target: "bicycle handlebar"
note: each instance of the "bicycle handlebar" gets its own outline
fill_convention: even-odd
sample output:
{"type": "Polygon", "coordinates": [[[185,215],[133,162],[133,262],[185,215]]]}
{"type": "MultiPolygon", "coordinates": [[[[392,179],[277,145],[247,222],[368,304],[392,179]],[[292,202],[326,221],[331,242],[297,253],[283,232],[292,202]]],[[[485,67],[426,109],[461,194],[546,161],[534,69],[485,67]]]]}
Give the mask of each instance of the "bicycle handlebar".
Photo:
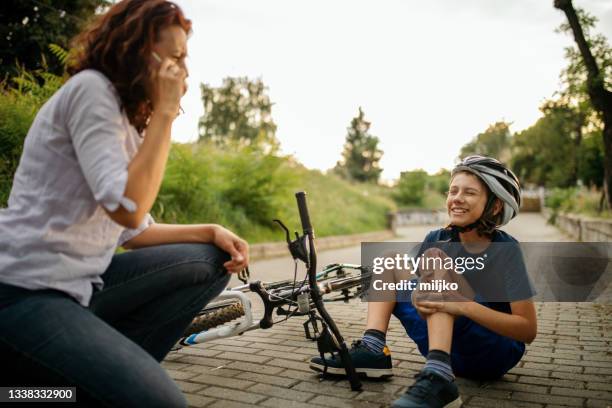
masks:
{"type": "Polygon", "coordinates": [[[295,194],[297,202],[300,219],[302,226],[303,230],[305,234],[314,233],[311,223],[309,214],[306,202],[306,194],[303,190],[295,194]]]}
{"type": "MultiPolygon", "coordinates": [[[[306,199],[306,194],[303,190],[295,194],[296,198],[301,222],[304,233],[308,240],[309,248],[308,276],[311,298],[320,316],[327,326],[327,338],[334,343],[334,346],[339,353],[344,366],[352,390],[361,390],[361,383],[356,372],[347,347],[341,334],[335,323],[325,308],[322,297],[321,290],[317,284],[316,275],[317,257],[314,242],[314,231],[311,224],[306,199]]],[[[321,343],[324,341],[318,342],[319,351],[323,354],[326,351],[321,349],[321,343]]],[[[330,346],[326,344],[325,348],[330,346]]]]}

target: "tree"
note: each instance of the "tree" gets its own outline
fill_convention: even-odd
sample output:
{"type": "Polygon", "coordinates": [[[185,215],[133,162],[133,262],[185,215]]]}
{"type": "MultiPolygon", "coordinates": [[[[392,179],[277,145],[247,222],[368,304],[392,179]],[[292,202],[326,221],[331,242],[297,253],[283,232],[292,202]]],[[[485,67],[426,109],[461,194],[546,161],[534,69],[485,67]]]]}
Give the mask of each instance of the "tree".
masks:
{"type": "Polygon", "coordinates": [[[541,108],[543,115],[534,125],[516,134],[512,141],[512,155],[511,166],[524,183],[532,183],[549,187],[570,187],[576,185],[577,175],[577,151],[574,132],[575,128],[574,120],[567,119],[571,116],[571,110],[559,107],[551,102],[547,102],[541,108]]]}
{"type": "Polygon", "coordinates": [[[215,88],[205,84],[201,84],[202,99],[204,106],[204,114],[199,121],[199,140],[209,140],[219,145],[226,145],[234,143],[243,146],[260,147],[269,151],[278,148],[278,142],[275,136],[276,126],[271,115],[272,104],[266,92],[267,88],[261,79],[251,80],[245,77],[226,77],[220,87],[215,88]]]}
{"type": "Polygon", "coordinates": [[[5,0],[0,3],[0,70],[0,80],[17,75],[16,61],[27,70],[36,70],[44,67],[44,61],[47,61],[49,71],[58,75],[63,73],[63,64],[54,58],[49,58],[49,44],[56,44],[67,50],[71,38],[80,32],[97,11],[111,4],[106,0],[5,0]]]}
{"type": "Polygon", "coordinates": [[[371,125],[371,123],[365,120],[362,108],[360,107],[357,116],[352,119],[350,125],[347,129],[347,134],[341,159],[333,170],[345,178],[361,182],[370,182],[377,183],[383,169],[378,166],[384,152],[378,148],[379,138],[368,133],[371,125]]]}
{"type": "Polygon", "coordinates": [[[401,172],[400,177],[393,196],[395,200],[399,205],[412,206],[419,206],[423,204],[423,200],[425,196],[425,190],[428,178],[428,174],[422,169],[417,169],[417,170],[401,172]]]}
{"type": "Polygon", "coordinates": [[[583,86],[575,88],[578,94],[580,89],[585,91],[593,108],[597,111],[603,122],[604,168],[604,194],[609,207],[612,208],[612,93],[609,89],[612,69],[612,51],[602,35],[591,38],[588,30],[593,26],[596,20],[582,11],[574,9],[571,0],[554,0],[554,7],[563,11],[568,21],[567,25],[562,26],[561,30],[567,32],[571,31],[578,48],[581,61],[577,58],[578,53],[570,51],[566,53],[570,60],[569,80],[576,79],[575,83],[579,83],[581,77],[587,76],[583,86]],[[597,54],[593,54],[593,50],[598,50],[597,54]]]}
{"type": "Polygon", "coordinates": [[[446,197],[449,187],[449,183],[451,172],[446,169],[442,168],[432,176],[429,176],[428,187],[429,189],[434,191],[446,197]]]}
{"type": "Polygon", "coordinates": [[[467,156],[476,154],[486,156],[494,157],[499,159],[506,152],[510,145],[511,134],[509,128],[510,124],[502,121],[489,126],[485,131],[479,134],[467,144],[463,146],[460,152],[460,157],[463,158],[467,156]]]}
{"type": "Polygon", "coordinates": [[[579,158],[577,171],[578,173],[578,177],[584,185],[591,187],[602,188],[603,184],[604,152],[603,141],[600,130],[589,134],[585,135],[582,141],[579,152],[579,158]]]}

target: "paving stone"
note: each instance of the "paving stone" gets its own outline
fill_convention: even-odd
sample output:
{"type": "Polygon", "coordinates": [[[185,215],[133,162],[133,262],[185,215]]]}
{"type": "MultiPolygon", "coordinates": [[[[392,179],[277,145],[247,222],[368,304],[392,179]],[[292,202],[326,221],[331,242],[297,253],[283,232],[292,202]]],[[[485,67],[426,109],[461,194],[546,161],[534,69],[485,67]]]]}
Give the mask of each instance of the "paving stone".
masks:
{"type": "Polygon", "coordinates": [[[461,396],[477,396],[487,398],[492,398],[497,399],[502,401],[509,400],[513,393],[512,391],[498,390],[492,389],[490,388],[478,387],[460,386],[459,389],[461,396]]]}
{"type": "Polygon", "coordinates": [[[212,374],[202,374],[204,375],[199,375],[190,379],[191,382],[204,384],[211,385],[215,385],[230,388],[240,389],[244,389],[251,386],[256,383],[252,381],[242,380],[240,379],[223,377],[212,374]]]}
{"type": "Polygon", "coordinates": [[[489,408],[493,407],[498,408],[541,408],[545,406],[542,404],[511,400],[502,400],[482,397],[476,396],[478,397],[473,397],[463,406],[467,408],[472,407],[478,407],[489,408]]]}
{"type": "Polygon", "coordinates": [[[548,394],[548,386],[531,385],[522,383],[502,382],[498,381],[491,384],[486,388],[503,390],[512,391],[520,391],[532,393],[543,394],[548,394]]]}
{"type": "MultiPolygon", "coordinates": [[[[307,372],[289,369],[285,369],[278,376],[294,379],[301,381],[311,382],[316,383],[321,383],[320,375],[310,369],[309,372],[307,372]]],[[[323,381],[328,381],[327,379],[323,381]]]]}
{"type": "Polygon", "coordinates": [[[243,371],[272,375],[277,374],[283,371],[283,368],[279,367],[271,366],[267,364],[265,365],[241,361],[234,361],[227,365],[227,368],[243,371]]]}
{"type": "Polygon", "coordinates": [[[247,347],[243,347],[245,346],[238,347],[227,345],[216,345],[212,347],[212,348],[217,351],[224,352],[231,352],[229,353],[239,352],[245,354],[254,354],[262,350],[261,348],[247,347]]]}
{"type": "Polygon", "coordinates": [[[175,380],[183,380],[188,379],[198,374],[188,371],[181,371],[173,369],[167,369],[166,367],[166,371],[169,375],[169,376],[175,380]]]}
{"type": "Polygon", "coordinates": [[[276,344],[268,344],[260,342],[259,343],[259,339],[258,338],[258,342],[251,343],[249,347],[256,348],[262,350],[270,350],[284,352],[298,352],[300,347],[284,345],[276,344]]]}
{"type": "Polygon", "coordinates": [[[355,398],[358,400],[381,404],[384,406],[388,406],[398,397],[388,394],[384,394],[376,392],[364,391],[358,394],[355,398]]]}
{"type": "Polygon", "coordinates": [[[571,406],[582,407],[584,403],[584,399],[580,398],[562,396],[558,396],[537,394],[533,394],[525,392],[513,392],[511,397],[514,402],[514,400],[523,401],[534,402],[544,404],[555,404],[571,406]]]}
{"type": "Polygon", "coordinates": [[[164,369],[173,370],[177,370],[177,371],[185,368],[189,366],[190,364],[188,363],[176,361],[163,361],[161,365],[164,369]]]}
{"type": "Polygon", "coordinates": [[[215,357],[208,357],[192,355],[184,355],[180,357],[180,362],[196,365],[202,365],[211,367],[215,367],[227,365],[231,360],[224,359],[220,359],[215,357]]]}
{"type": "Polygon", "coordinates": [[[227,369],[225,365],[217,366],[212,366],[198,365],[194,364],[184,369],[187,372],[191,372],[195,375],[200,374],[209,374],[213,373],[216,375],[226,377],[232,377],[238,373],[236,370],[227,369]]]}
{"type": "Polygon", "coordinates": [[[255,404],[267,398],[267,397],[263,395],[250,392],[241,391],[232,389],[213,386],[204,389],[198,393],[207,396],[219,399],[226,400],[241,402],[251,404],[255,404]]]}
{"type": "Polygon", "coordinates": [[[526,376],[520,376],[517,382],[521,384],[532,384],[550,386],[556,386],[568,388],[573,389],[585,389],[585,383],[580,381],[575,381],[549,378],[545,378],[526,376]]]}
{"type": "Polygon", "coordinates": [[[586,366],[584,369],[584,373],[587,374],[599,374],[608,376],[612,376],[612,367],[608,368],[586,366]]]}
{"type": "Polygon", "coordinates": [[[314,398],[307,403],[312,404],[316,404],[336,408],[376,408],[381,406],[381,404],[364,401],[360,401],[352,399],[344,399],[326,395],[319,395],[314,398]]]}
{"type": "Polygon", "coordinates": [[[185,355],[197,355],[207,357],[214,357],[222,352],[210,349],[208,345],[197,345],[195,346],[185,347],[176,352],[170,354],[178,357],[185,355]]]}
{"type": "Polygon", "coordinates": [[[566,389],[568,388],[552,387],[551,390],[551,394],[568,396],[588,398],[599,399],[611,401],[612,406],[612,392],[610,392],[612,389],[612,385],[609,384],[609,388],[608,391],[590,390],[591,389],[586,390],[566,389]]]}
{"type": "Polygon", "coordinates": [[[294,370],[304,371],[310,373],[314,372],[309,368],[309,362],[304,362],[292,361],[280,359],[273,359],[266,362],[268,363],[266,364],[278,367],[288,368],[294,370]]]}
{"type": "Polygon", "coordinates": [[[254,404],[248,404],[234,401],[226,400],[219,400],[209,406],[208,408],[252,408],[254,404]]]}
{"type": "Polygon", "coordinates": [[[175,382],[179,387],[182,391],[189,393],[194,393],[206,387],[206,385],[197,383],[193,383],[186,381],[179,380],[175,380],[175,382]]]}
{"type": "Polygon", "coordinates": [[[577,374],[561,372],[551,372],[550,375],[551,378],[558,378],[578,381],[589,382],[600,382],[605,381],[610,378],[606,376],[590,374],[577,374]]]}
{"type": "Polygon", "coordinates": [[[286,399],[293,401],[299,401],[304,402],[314,397],[314,394],[309,392],[300,391],[294,388],[290,388],[292,389],[272,385],[268,384],[256,384],[247,389],[250,391],[274,397],[286,399]]]}
{"type": "MultiPolygon", "coordinates": [[[[393,382],[393,383],[386,381],[362,381],[362,390],[365,391],[379,392],[382,393],[397,394],[400,390],[400,389],[404,388],[404,385],[397,383],[393,382]]],[[[411,385],[414,381],[406,385],[411,385]]]]}
{"type": "Polygon", "coordinates": [[[527,369],[531,369],[548,370],[559,372],[566,372],[574,374],[581,374],[584,369],[582,366],[571,366],[559,364],[547,364],[526,362],[523,364],[523,368],[527,369]]]}
{"type": "Polygon", "coordinates": [[[256,355],[237,352],[224,352],[217,357],[220,359],[229,359],[233,360],[246,361],[256,363],[263,363],[269,361],[271,357],[265,356],[258,356],[256,355]]]}
{"type": "Polygon", "coordinates": [[[274,398],[276,397],[265,400],[258,405],[262,406],[274,408],[314,408],[311,402],[306,403],[292,400],[278,398],[274,398]]]}
{"type": "Polygon", "coordinates": [[[189,407],[204,407],[208,406],[217,400],[215,400],[215,399],[189,393],[184,393],[184,395],[187,401],[189,407]]]}
{"type": "Polygon", "coordinates": [[[242,372],[236,376],[236,378],[267,384],[279,386],[289,388],[299,382],[300,380],[296,379],[288,378],[280,376],[267,375],[258,373],[248,372],[242,372]]]}
{"type": "Polygon", "coordinates": [[[608,400],[604,400],[588,399],[586,402],[586,407],[589,408],[608,408],[612,407],[612,401],[608,400]]]}
{"type": "Polygon", "coordinates": [[[292,387],[293,389],[318,394],[332,395],[337,397],[341,397],[349,399],[354,397],[357,392],[351,390],[348,385],[348,382],[344,383],[341,385],[334,385],[327,382],[314,383],[310,382],[301,382],[292,387]]]}
{"type": "Polygon", "coordinates": [[[592,382],[590,382],[586,384],[586,388],[589,389],[595,390],[610,391],[612,390],[612,386],[608,383],[592,382]]]}
{"type": "Polygon", "coordinates": [[[302,354],[298,354],[293,352],[285,352],[273,350],[262,350],[257,353],[257,355],[277,358],[289,360],[302,361],[309,361],[310,357],[306,355],[302,354]]]}

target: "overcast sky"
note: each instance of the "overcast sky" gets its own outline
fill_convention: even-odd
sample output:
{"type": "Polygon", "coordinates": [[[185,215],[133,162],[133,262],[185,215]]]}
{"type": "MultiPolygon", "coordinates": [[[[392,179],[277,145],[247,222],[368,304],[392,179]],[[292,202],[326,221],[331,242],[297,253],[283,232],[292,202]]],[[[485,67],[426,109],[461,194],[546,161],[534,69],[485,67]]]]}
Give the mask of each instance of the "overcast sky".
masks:
{"type": "MultiPolygon", "coordinates": [[[[262,77],[274,106],[272,111],[283,153],[291,154],[308,167],[324,170],[333,167],[340,156],[349,123],[361,106],[372,125],[371,133],[379,138],[384,155],[380,165],[384,168],[383,179],[396,179],[401,171],[422,168],[430,172],[453,165],[461,147],[490,124],[500,120],[513,122],[512,131],[524,129],[534,123],[540,115],[538,107],[560,87],[559,74],[565,64],[564,47],[573,44],[573,37],[553,32],[564,21],[564,15],[552,7],[553,0],[367,0],[308,0],[175,0],[193,22],[193,34],[189,41],[189,90],[183,101],[185,114],[177,119],[173,128],[173,140],[181,142],[197,140],[197,119],[203,114],[199,83],[219,86],[226,76],[262,77]]],[[[574,0],[575,6],[584,8],[600,19],[596,31],[612,39],[612,0],[574,0]]]]}

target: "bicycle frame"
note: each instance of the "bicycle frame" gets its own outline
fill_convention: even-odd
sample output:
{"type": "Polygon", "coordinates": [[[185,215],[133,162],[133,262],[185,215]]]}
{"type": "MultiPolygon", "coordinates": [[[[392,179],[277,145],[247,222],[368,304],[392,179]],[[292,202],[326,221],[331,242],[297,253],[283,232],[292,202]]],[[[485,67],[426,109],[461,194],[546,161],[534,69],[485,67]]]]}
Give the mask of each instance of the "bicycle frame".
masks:
{"type": "Polygon", "coordinates": [[[361,383],[356,373],[344,340],[334,321],[325,308],[323,295],[333,291],[355,286],[360,281],[361,277],[340,278],[333,282],[319,285],[318,280],[344,268],[362,269],[360,265],[340,264],[330,265],[320,273],[316,273],[317,263],[316,249],[314,242],[314,230],[310,222],[305,192],[297,192],[296,197],[303,232],[301,236],[296,232],[296,239],[291,241],[289,231],[281,221],[275,220],[285,231],[288,248],[295,261],[300,260],[306,264],[308,286],[301,281],[298,288],[295,279],[291,288],[279,293],[268,291],[261,281],[252,282],[223,292],[216,300],[237,299],[242,305],[245,317],[242,321],[229,323],[190,335],[178,343],[183,346],[188,346],[218,339],[239,335],[249,330],[270,328],[274,325],[272,314],[275,308],[279,311],[281,306],[292,304],[299,306],[296,311],[287,314],[287,318],[299,311],[300,315],[308,315],[309,319],[304,325],[306,338],[317,341],[318,349],[322,357],[325,353],[338,353],[345,368],[352,390],[361,390],[361,383]],[[244,293],[249,291],[257,293],[264,303],[264,317],[258,322],[254,322],[250,300],[244,293]]]}
{"type": "MultiPolygon", "coordinates": [[[[271,317],[273,309],[291,303],[300,293],[307,293],[311,290],[308,285],[295,290],[287,289],[288,293],[280,292],[273,295],[283,299],[282,304],[272,306],[270,299],[271,295],[266,289],[267,283],[261,283],[262,291],[253,291],[250,283],[224,290],[214,301],[233,300],[239,301],[244,310],[244,317],[239,321],[233,321],[202,332],[191,334],[181,341],[181,345],[188,346],[205,343],[218,339],[237,336],[251,330],[271,327],[271,317]],[[253,314],[251,300],[247,297],[246,292],[256,292],[264,305],[264,317],[256,322],[253,314]]],[[[348,287],[352,287],[355,283],[360,281],[361,277],[351,277],[349,278],[339,278],[335,281],[319,285],[321,291],[325,294],[348,287]]],[[[344,269],[361,269],[360,265],[350,264],[332,264],[316,275],[317,280],[325,278],[334,272],[344,269]]],[[[260,282],[254,282],[259,287],[260,282]]]]}

